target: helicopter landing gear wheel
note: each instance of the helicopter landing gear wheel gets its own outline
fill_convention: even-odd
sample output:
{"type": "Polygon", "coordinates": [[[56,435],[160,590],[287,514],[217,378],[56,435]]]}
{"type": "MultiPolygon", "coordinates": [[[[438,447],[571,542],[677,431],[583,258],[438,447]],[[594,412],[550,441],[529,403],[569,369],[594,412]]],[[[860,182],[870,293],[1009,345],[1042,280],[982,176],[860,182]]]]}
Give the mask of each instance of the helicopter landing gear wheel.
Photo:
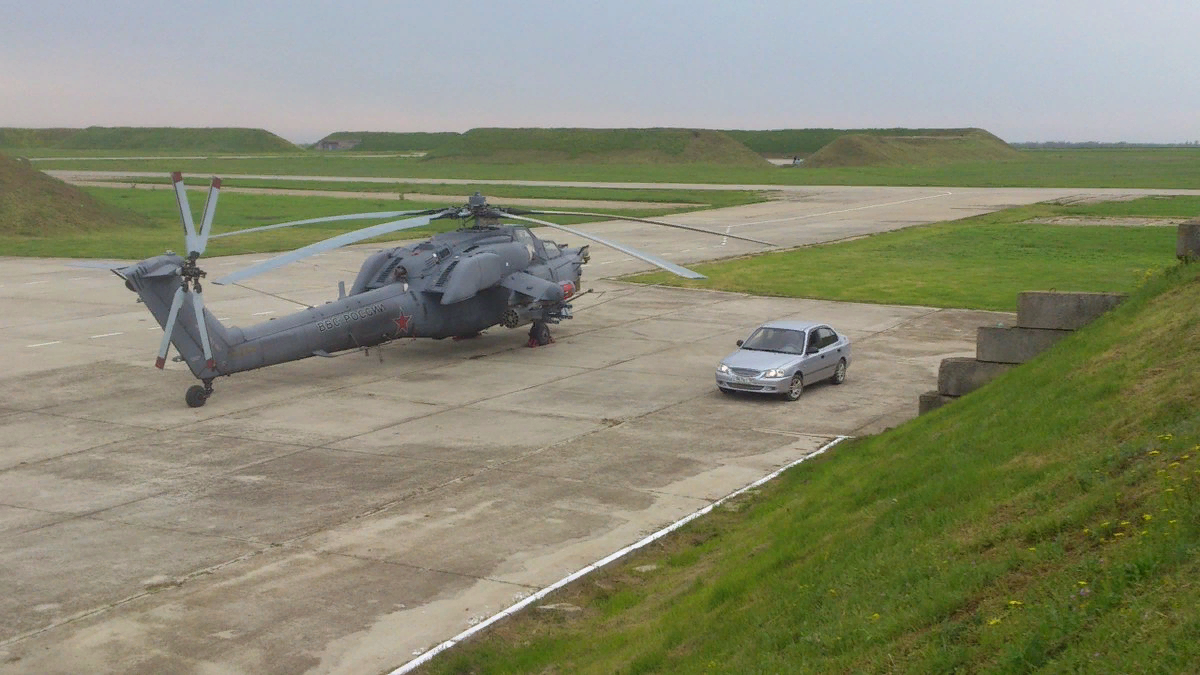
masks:
{"type": "Polygon", "coordinates": [[[529,341],[528,345],[531,347],[544,346],[553,342],[553,339],[550,333],[549,326],[545,321],[534,321],[529,332],[529,341]]]}
{"type": "Polygon", "coordinates": [[[188,406],[194,408],[201,407],[206,403],[207,397],[203,387],[199,385],[193,385],[186,390],[185,399],[188,406]]]}
{"type": "Polygon", "coordinates": [[[203,386],[199,385],[194,385],[188,388],[185,394],[185,400],[188,406],[193,408],[202,407],[213,393],[212,380],[206,378],[203,382],[203,386]]]}

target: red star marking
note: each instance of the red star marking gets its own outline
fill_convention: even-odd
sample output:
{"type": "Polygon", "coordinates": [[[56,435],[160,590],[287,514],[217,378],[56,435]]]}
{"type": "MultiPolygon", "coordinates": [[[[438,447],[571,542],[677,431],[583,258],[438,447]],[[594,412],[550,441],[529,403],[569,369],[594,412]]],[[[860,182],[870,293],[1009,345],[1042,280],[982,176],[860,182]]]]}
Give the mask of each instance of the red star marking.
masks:
{"type": "Polygon", "coordinates": [[[404,333],[411,333],[411,315],[401,315],[393,320],[397,327],[396,335],[398,336],[404,333]]]}
{"type": "Polygon", "coordinates": [[[562,282],[561,286],[563,293],[564,300],[565,299],[569,298],[574,294],[575,288],[574,284],[569,281],[565,282],[562,282]]]}

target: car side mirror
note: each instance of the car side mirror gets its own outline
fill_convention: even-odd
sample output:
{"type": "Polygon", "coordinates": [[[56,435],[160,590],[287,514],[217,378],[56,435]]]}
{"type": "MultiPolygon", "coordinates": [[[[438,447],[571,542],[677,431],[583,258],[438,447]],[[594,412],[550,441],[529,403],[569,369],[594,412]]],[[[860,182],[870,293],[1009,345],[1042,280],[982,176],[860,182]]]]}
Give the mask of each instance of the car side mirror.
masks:
{"type": "Polygon", "coordinates": [[[736,346],[741,347],[743,344],[744,342],[745,341],[740,339],[736,341],[736,346]]]}
{"type": "Polygon", "coordinates": [[[806,355],[819,353],[820,348],[815,345],[809,345],[805,352],[806,355]]]}

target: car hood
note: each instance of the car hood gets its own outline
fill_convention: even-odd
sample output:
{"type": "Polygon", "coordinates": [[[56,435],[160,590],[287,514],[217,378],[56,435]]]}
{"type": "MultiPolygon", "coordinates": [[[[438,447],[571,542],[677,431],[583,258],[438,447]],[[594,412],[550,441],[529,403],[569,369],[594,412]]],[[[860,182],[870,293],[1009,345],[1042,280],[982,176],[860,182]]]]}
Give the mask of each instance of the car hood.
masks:
{"type": "Polygon", "coordinates": [[[802,355],[794,354],[786,354],[775,352],[739,349],[723,359],[721,362],[732,368],[744,368],[762,371],[789,366],[800,359],[802,355]]]}

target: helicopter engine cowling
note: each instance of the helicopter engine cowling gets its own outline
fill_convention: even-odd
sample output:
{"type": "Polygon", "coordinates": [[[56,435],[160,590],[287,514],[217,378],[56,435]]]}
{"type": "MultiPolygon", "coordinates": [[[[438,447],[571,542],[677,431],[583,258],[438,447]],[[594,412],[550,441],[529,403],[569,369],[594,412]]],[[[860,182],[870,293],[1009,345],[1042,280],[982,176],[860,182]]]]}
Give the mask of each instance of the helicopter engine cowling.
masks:
{"type": "Polygon", "coordinates": [[[488,250],[464,256],[456,260],[444,283],[441,304],[446,305],[456,303],[471,297],[480,291],[498,284],[503,277],[526,268],[530,262],[531,255],[523,244],[515,243],[495,246],[488,250]]]}

